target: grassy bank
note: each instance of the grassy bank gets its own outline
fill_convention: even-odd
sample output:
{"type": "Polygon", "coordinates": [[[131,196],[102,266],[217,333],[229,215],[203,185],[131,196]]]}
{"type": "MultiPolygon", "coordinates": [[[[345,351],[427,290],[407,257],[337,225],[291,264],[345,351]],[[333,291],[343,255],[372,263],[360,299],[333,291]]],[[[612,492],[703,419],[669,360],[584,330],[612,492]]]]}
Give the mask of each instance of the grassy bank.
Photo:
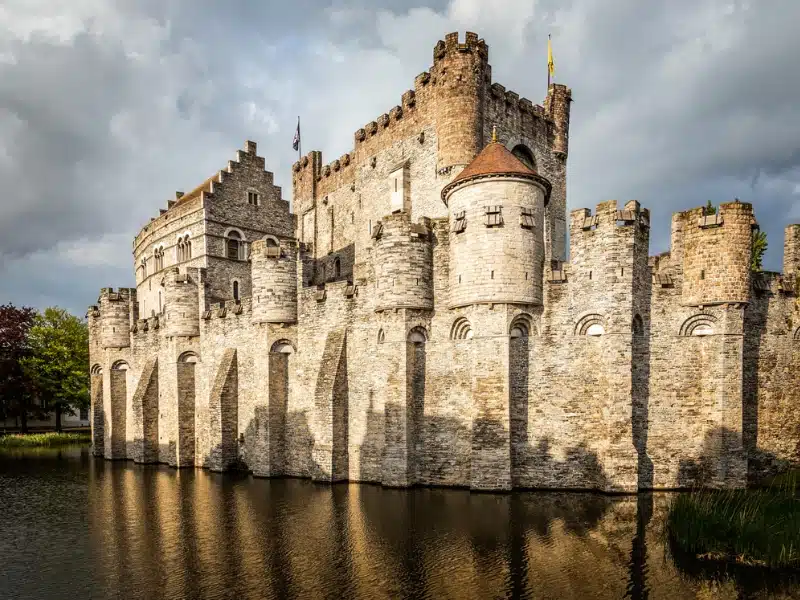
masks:
{"type": "Polygon", "coordinates": [[[49,433],[27,434],[13,434],[0,436],[0,448],[48,447],[76,444],[86,444],[91,442],[90,432],[66,433],[47,432],[49,433]]]}
{"type": "Polygon", "coordinates": [[[800,502],[796,476],[791,476],[767,489],[710,491],[698,491],[678,496],[671,505],[666,524],[666,530],[672,544],[681,551],[701,559],[775,568],[800,568],[800,502]]]}

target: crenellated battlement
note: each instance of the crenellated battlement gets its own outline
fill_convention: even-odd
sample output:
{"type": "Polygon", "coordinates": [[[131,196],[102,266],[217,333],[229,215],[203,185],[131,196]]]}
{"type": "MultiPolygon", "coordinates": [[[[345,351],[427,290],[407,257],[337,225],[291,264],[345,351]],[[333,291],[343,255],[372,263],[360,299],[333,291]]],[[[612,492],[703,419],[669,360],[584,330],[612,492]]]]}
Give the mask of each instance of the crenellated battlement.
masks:
{"type": "Polygon", "coordinates": [[[488,46],[483,39],[479,39],[478,34],[471,32],[466,32],[464,42],[459,42],[459,32],[452,32],[445,35],[444,40],[439,40],[434,47],[433,54],[433,59],[434,65],[445,59],[449,54],[462,53],[472,53],[477,55],[483,60],[488,62],[488,54],[489,50],[488,46]]]}
{"type": "Polygon", "coordinates": [[[628,201],[621,210],[618,210],[618,204],[616,200],[610,200],[597,205],[594,213],[589,209],[585,208],[572,210],[570,214],[570,228],[573,244],[580,239],[580,235],[584,232],[592,232],[596,230],[632,226],[642,230],[650,230],[650,209],[642,208],[637,200],[628,201]]]}

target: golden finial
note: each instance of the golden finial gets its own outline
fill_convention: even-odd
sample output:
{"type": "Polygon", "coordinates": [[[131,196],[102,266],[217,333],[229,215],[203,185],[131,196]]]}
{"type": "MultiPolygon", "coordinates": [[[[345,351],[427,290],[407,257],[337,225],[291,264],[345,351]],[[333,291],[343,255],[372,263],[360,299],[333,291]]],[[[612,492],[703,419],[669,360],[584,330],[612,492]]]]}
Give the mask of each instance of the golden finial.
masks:
{"type": "Polygon", "coordinates": [[[492,137],[492,143],[497,143],[497,139],[496,126],[493,126],[492,137]]]}

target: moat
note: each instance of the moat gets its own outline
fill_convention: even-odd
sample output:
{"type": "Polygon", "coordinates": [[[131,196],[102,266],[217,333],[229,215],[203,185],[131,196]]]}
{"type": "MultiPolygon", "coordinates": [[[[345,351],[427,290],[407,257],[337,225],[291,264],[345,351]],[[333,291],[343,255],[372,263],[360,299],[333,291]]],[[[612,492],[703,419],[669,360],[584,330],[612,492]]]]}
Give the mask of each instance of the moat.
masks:
{"type": "Polygon", "coordinates": [[[800,598],[798,582],[700,574],[673,559],[663,540],[662,525],[670,495],[611,496],[586,493],[524,492],[488,494],[449,489],[392,490],[370,485],[321,485],[298,479],[265,479],[104,460],[92,457],[86,447],[57,450],[32,450],[0,454],[0,561],[0,597],[12,599],[311,598],[800,598]]]}

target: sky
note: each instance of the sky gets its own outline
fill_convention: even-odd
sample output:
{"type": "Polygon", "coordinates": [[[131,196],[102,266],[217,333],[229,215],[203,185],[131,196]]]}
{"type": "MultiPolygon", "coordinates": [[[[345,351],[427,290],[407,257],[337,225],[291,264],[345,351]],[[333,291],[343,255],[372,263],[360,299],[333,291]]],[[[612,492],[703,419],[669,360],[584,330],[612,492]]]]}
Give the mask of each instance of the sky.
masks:
{"type": "Polygon", "coordinates": [[[41,308],[56,304],[82,316],[103,287],[134,286],[132,236],[179,190],[188,191],[225,166],[247,139],[255,140],[286,200],[291,200],[291,165],[297,158],[291,144],[298,114],[302,118],[303,151],[322,150],[325,163],[352,149],[354,131],[400,102],[402,92],[413,87],[413,76],[431,67],[433,45],[450,31],[474,31],[487,42],[494,80],[539,104],[546,92],[546,39],[552,35],[557,80],[573,89],[568,170],[568,208],[593,208],[601,201],[637,199],[651,211],[651,255],[668,250],[670,213],[696,206],[740,199],[754,204],[760,227],[768,234],[767,270],[781,270],[784,226],[800,222],[800,35],[800,3],[795,0],[725,1],[559,0],[440,0],[426,3],[383,0],[250,0],[2,0],[0,14],[0,302],[41,308]]]}

